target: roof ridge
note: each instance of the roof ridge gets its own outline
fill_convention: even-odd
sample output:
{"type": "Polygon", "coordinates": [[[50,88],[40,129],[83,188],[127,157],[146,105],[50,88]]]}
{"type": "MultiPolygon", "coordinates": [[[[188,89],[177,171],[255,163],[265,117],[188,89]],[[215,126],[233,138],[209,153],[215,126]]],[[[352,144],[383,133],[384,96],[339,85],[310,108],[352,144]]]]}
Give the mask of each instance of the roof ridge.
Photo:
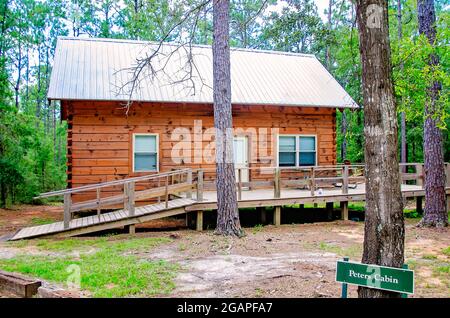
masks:
{"type": "MultiPolygon", "coordinates": [[[[79,37],[63,36],[58,36],[58,39],[65,40],[83,41],[104,42],[128,43],[143,44],[159,44],[159,42],[153,41],[135,40],[127,39],[105,38],[79,37]]],[[[230,47],[231,51],[239,51],[246,52],[259,53],[279,55],[293,56],[302,57],[317,58],[314,54],[298,53],[272,50],[254,49],[234,47],[230,47]]],[[[203,48],[211,48],[211,45],[193,44],[192,47],[203,48]]],[[[164,45],[170,45],[172,46],[179,45],[179,43],[173,42],[163,42],[164,45]]]]}

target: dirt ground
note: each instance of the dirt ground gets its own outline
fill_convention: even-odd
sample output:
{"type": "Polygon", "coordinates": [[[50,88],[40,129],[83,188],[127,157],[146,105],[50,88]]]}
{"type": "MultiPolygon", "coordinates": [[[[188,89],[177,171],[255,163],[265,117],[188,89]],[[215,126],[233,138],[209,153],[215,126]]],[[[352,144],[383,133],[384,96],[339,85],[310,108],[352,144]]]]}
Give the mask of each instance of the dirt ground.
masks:
{"type": "MultiPolygon", "coordinates": [[[[292,224],[279,226],[257,226],[245,229],[246,236],[240,239],[217,236],[210,231],[198,232],[190,230],[164,231],[137,231],[137,237],[170,237],[173,241],[144,253],[132,253],[143,259],[163,259],[180,264],[181,268],[175,280],[176,288],[168,297],[340,297],[341,287],[335,280],[335,272],[336,260],[346,256],[355,261],[361,261],[363,237],[363,222],[341,221],[306,224],[292,224]]],[[[450,263],[450,229],[426,229],[414,227],[418,220],[406,219],[406,261],[415,272],[415,293],[413,297],[450,297],[450,275],[448,271],[450,263]]],[[[61,215],[60,207],[33,206],[24,206],[17,210],[0,210],[0,235],[37,222],[41,219],[57,219],[61,215]]],[[[0,257],[15,252],[10,249],[5,249],[0,242],[0,257]]],[[[356,287],[349,286],[349,297],[356,297],[356,287]]],[[[127,235],[119,235],[116,239],[127,239],[127,235]]],[[[171,221],[174,227],[178,221],[171,221]]]]}

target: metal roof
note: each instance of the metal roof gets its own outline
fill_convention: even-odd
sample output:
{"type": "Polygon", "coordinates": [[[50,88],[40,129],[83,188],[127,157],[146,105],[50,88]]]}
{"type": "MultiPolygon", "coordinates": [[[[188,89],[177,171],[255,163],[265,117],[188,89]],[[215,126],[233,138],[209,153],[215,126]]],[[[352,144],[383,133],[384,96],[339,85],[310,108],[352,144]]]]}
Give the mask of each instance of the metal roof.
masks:
{"type": "MultiPolygon", "coordinates": [[[[231,48],[232,104],[331,107],[358,107],[354,101],[317,59],[314,55],[231,48]]],[[[159,44],[152,42],[96,38],[82,38],[60,37],[58,39],[47,99],[60,100],[102,100],[125,101],[129,99],[130,86],[125,84],[132,78],[130,68],[136,65],[137,59],[151,54],[159,44]]],[[[191,73],[187,66],[188,48],[165,42],[152,64],[155,69],[160,70],[164,64],[164,70],[153,74],[147,66],[141,75],[138,86],[133,92],[131,100],[136,101],[161,102],[213,103],[212,51],[210,46],[192,46],[193,60],[191,73]]]]}

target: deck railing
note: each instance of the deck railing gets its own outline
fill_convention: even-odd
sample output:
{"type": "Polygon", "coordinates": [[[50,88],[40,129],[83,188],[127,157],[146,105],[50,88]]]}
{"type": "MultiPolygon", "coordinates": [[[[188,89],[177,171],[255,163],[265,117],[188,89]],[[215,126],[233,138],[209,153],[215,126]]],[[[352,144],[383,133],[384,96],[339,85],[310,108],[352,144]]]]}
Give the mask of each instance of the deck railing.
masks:
{"type": "MultiPolygon", "coordinates": [[[[216,190],[215,177],[215,169],[195,169],[187,168],[172,171],[83,186],[74,188],[44,193],[35,198],[44,198],[58,196],[64,196],[64,227],[68,229],[73,213],[85,210],[96,210],[99,217],[102,209],[113,206],[122,205],[131,217],[135,215],[135,207],[137,201],[153,200],[159,202],[164,201],[165,209],[169,207],[170,196],[174,196],[184,193],[187,198],[193,198],[193,191],[195,190],[195,200],[199,202],[203,201],[204,190],[216,190]],[[96,198],[73,203],[72,196],[87,192],[96,198]],[[108,196],[102,196],[102,193],[113,193],[108,196]]],[[[236,168],[236,188],[238,201],[242,201],[242,193],[244,189],[273,188],[273,199],[281,198],[282,190],[288,188],[304,189],[309,191],[312,197],[317,196],[317,190],[323,187],[341,188],[342,194],[349,194],[349,189],[365,182],[364,170],[365,166],[361,164],[346,165],[297,167],[254,167],[236,168]],[[249,180],[243,180],[244,175],[248,176],[249,180]]],[[[424,171],[422,163],[406,163],[399,166],[402,183],[412,183],[423,187],[424,171]]],[[[450,187],[450,164],[446,163],[447,187],[450,187]]]]}
{"type": "MultiPolygon", "coordinates": [[[[299,167],[254,167],[236,168],[236,188],[238,200],[242,200],[242,192],[244,188],[248,189],[265,188],[273,188],[274,193],[272,198],[280,198],[283,188],[303,188],[309,190],[311,196],[316,196],[317,190],[321,187],[326,187],[341,188],[342,194],[348,194],[350,188],[354,188],[359,184],[365,184],[365,164],[353,164],[349,165],[341,164],[339,165],[299,167]],[[246,181],[242,179],[243,174],[249,176],[250,180],[246,181]],[[256,180],[252,180],[251,175],[256,175],[256,180]]],[[[423,187],[424,183],[424,163],[400,163],[399,170],[402,184],[411,184],[423,187]]],[[[202,189],[211,190],[216,190],[215,177],[215,169],[195,169],[193,174],[201,172],[202,189]]],[[[446,186],[450,188],[450,163],[445,163],[446,176],[447,176],[446,186]]]]}
{"type": "Polygon", "coordinates": [[[159,203],[163,197],[165,208],[169,208],[170,195],[185,192],[188,198],[192,197],[192,190],[194,186],[192,176],[193,170],[188,168],[168,172],[123,179],[62,190],[44,193],[34,198],[44,198],[56,196],[64,196],[64,228],[69,228],[73,213],[85,210],[91,210],[96,209],[98,217],[100,216],[101,210],[109,207],[123,204],[124,210],[127,211],[129,216],[135,216],[135,211],[136,201],[142,201],[156,198],[159,203]],[[72,195],[86,192],[90,193],[95,192],[95,199],[90,199],[72,204],[72,195]],[[113,195],[102,197],[102,190],[112,190],[113,195]],[[119,188],[121,193],[117,195],[119,188]],[[140,189],[136,189],[138,185],[140,189]]]}

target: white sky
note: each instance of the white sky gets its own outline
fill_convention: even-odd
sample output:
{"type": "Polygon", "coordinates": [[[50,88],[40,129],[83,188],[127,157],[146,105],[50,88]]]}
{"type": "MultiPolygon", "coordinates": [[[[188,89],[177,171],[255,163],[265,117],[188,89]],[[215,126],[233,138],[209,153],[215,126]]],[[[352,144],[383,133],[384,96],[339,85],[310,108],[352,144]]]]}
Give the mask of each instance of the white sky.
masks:
{"type": "MultiPolygon", "coordinates": [[[[317,7],[317,11],[320,17],[324,20],[327,18],[325,14],[324,13],[325,9],[327,9],[329,4],[329,0],[314,0],[315,3],[317,7]]],[[[282,7],[286,4],[282,1],[279,1],[276,6],[269,7],[269,10],[281,11],[282,7]]]]}
{"type": "Polygon", "coordinates": [[[329,1],[330,0],[315,0],[316,5],[318,9],[318,13],[324,21],[325,17],[324,11],[327,7],[328,9],[329,1]]]}

